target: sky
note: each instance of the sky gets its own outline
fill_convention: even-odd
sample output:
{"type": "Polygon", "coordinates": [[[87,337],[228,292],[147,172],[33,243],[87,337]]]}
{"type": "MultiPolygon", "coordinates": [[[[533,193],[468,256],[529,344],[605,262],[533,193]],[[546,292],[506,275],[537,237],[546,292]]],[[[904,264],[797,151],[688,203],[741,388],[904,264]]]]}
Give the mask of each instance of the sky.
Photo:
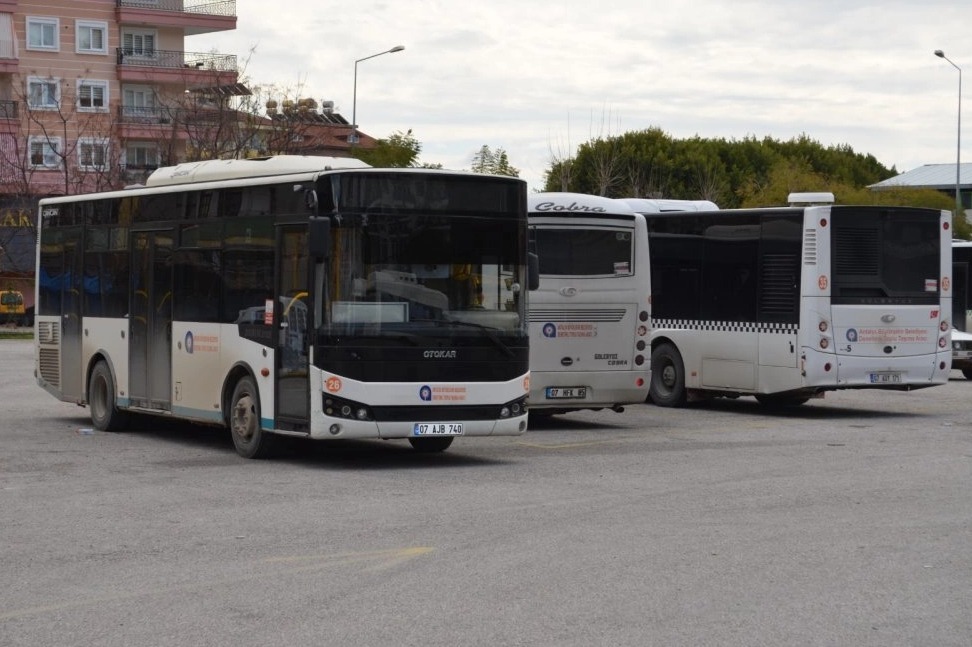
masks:
{"type": "MultiPolygon", "coordinates": [[[[418,161],[468,170],[479,148],[503,149],[532,190],[541,190],[552,160],[572,156],[580,143],[655,127],[675,138],[788,139],[805,135],[825,146],[846,145],[902,172],[930,163],[956,163],[959,136],[959,70],[933,54],[938,48],[959,67],[972,73],[972,4],[965,0],[678,0],[344,0],[237,0],[237,30],[189,37],[186,51],[236,54],[248,85],[274,87],[290,95],[330,101],[349,122],[355,112],[360,130],[376,138],[410,130],[423,147],[418,161]],[[406,49],[358,62],[355,94],[355,61],[400,45],[406,49]]],[[[961,160],[972,162],[972,119],[968,119],[968,136],[962,137],[961,160]]]]}

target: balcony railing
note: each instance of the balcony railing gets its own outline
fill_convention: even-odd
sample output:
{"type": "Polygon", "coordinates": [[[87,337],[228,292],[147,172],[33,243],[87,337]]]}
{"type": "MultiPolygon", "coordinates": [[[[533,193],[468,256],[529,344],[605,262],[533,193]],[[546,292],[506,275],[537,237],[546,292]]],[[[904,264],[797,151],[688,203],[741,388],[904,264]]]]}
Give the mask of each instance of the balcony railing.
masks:
{"type": "Polygon", "coordinates": [[[175,116],[172,109],[168,108],[150,107],[141,107],[125,106],[123,105],[118,107],[118,122],[124,124],[141,124],[152,125],[159,124],[166,125],[172,123],[175,116]]]}
{"type": "Polygon", "coordinates": [[[167,11],[190,14],[218,16],[236,16],[236,0],[223,0],[215,2],[208,0],[116,0],[116,6],[121,8],[140,9],[167,11]]]}
{"type": "Polygon", "coordinates": [[[118,64],[150,68],[174,69],[182,69],[193,71],[237,72],[237,55],[231,55],[148,49],[136,49],[120,47],[116,51],[118,64]]]}
{"type": "Polygon", "coordinates": [[[117,116],[118,123],[131,125],[135,124],[146,125],[170,125],[174,122],[182,126],[194,126],[220,124],[229,124],[233,122],[236,115],[233,111],[214,109],[189,109],[170,107],[136,107],[123,105],[118,107],[117,116]]]}

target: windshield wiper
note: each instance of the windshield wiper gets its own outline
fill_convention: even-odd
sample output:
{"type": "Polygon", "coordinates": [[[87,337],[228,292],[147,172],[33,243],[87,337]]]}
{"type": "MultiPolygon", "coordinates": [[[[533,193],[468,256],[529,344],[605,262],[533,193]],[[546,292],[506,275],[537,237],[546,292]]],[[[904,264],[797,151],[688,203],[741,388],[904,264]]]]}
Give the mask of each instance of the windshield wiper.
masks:
{"type": "Polygon", "coordinates": [[[451,325],[471,327],[479,330],[505,353],[508,357],[514,357],[515,353],[502,341],[496,333],[500,329],[482,324],[466,321],[446,318],[441,320],[451,325]]]}

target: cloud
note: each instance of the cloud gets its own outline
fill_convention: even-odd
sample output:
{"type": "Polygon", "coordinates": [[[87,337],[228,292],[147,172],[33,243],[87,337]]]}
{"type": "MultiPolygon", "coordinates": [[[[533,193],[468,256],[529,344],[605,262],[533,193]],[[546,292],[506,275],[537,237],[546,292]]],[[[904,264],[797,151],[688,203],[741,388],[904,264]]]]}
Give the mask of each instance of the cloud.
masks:
{"type": "Polygon", "coordinates": [[[299,88],[315,98],[333,100],[344,115],[351,116],[355,60],[400,44],[405,50],[358,64],[357,119],[363,130],[378,137],[411,128],[423,145],[422,160],[465,169],[481,145],[506,149],[511,162],[537,190],[553,153],[574,148],[591,137],[657,127],[677,137],[772,137],[783,140],[805,134],[825,145],[846,144],[900,170],[954,160],[958,79],[956,70],[931,53],[943,48],[953,60],[972,69],[972,50],[966,36],[968,9],[956,1],[772,1],[648,3],[626,0],[612,2],[492,0],[488,3],[459,3],[442,0],[357,1],[351,5],[302,0],[273,4],[239,1],[237,31],[192,37],[190,48],[245,55],[256,46],[245,73],[253,83],[299,88]]]}

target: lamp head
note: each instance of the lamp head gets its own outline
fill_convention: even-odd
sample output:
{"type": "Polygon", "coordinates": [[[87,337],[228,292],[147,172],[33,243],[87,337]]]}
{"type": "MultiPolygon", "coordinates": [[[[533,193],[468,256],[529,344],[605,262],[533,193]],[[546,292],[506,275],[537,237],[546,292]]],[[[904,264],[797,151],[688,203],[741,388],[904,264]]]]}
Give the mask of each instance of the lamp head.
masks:
{"type": "Polygon", "coordinates": [[[934,53],[937,57],[944,58],[945,56],[943,50],[938,49],[940,50],[935,50],[934,53]]]}
{"type": "Polygon", "coordinates": [[[402,45],[398,45],[388,50],[388,53],[393,53],[397,52],[402,51],[406,48],[402,45]]]}

